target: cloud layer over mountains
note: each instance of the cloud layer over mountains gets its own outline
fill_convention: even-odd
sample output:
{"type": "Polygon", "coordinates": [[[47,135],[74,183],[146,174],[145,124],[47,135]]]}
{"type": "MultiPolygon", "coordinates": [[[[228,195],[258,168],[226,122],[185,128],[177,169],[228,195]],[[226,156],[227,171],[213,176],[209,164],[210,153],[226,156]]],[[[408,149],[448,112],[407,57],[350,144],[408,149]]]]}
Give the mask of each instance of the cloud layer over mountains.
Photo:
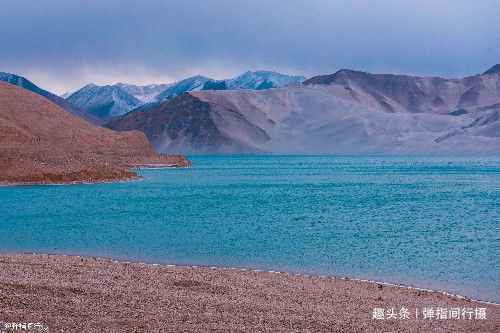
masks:
{"type": "Polygon", "coordinates": [[[383,0],[378,1],[322,0],[299,1],[257,0],[174,1],[92,0],[45,0],[42,5],[35,5],[30,0],[3,0],[0,12],[0,36],[2,71],[20,74],[31,79],[37,84],[58,94],[77,89],[90,82],[101,85],[122,82],[146,84],[157,82],[171,82],[199,74],[219,79],[234,76],[246,70],[267,69],[310,76],[326,73],[332,73],[341,68],[352,68],[379,73],[403,73],[457,77],[475,74],[478,68],[486,68],[500,59],[500,21],[498,17],[500,2],[493,0],[474,1],[462,0],[411,0],[405,1],[383,0]]]}

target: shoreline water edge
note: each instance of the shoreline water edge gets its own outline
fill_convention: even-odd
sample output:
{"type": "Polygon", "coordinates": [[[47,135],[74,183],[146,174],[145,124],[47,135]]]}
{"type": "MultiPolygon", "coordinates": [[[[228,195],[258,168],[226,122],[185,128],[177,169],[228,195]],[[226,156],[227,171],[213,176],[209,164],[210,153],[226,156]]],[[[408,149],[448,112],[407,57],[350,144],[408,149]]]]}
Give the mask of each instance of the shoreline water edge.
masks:
{"type": "Polygon", "coordinates": [[[56,185],[90,185],[99,184],[120,183],[141,180],[145,178],[136,173],[136,171],[140,171],[142,169],[152,170],[171,169],[181,169],[193,167],[191,163],[188,159],[186,165],[174,164],[139,164],[131,166],[127,169],[132,172],[132,176],[127,176],[115,178],[103,179],[87,179],[67,181],[58,181],[54,182],[48,181],[47,182],[41,181],[22,181],[18,182],[6,181],[0,181],[0,187],[21,186],[33,186],[56,185]]]}

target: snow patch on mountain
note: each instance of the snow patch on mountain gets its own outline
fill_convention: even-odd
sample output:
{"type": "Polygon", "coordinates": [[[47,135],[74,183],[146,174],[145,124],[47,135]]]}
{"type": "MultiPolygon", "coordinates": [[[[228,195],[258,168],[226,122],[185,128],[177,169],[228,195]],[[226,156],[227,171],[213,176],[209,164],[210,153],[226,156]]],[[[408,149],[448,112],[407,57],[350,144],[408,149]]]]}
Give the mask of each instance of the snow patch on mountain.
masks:
{"type": "Polygon", "coordinates": [[[118,86],[114,85],[99,86],[94,84],[89,84],[76,92],[70,95],[67,99],[70,103],[78,107],[86,110],[90,113],[99,118],[105,120],[115,116],[120,116],[143,104],[144,103],[118,86]]]}
{"type": "Polygon", "coordinates": [[[147,103],[155,102],[159,94],[161,93],[169,87],[174,84],[157,84],[143,85],[143,86],[124,83],[117,83],[116,86],[133,96],[142,102],[147,103]]]}
{"type": "Polygon", "coordinates": [[[201,90],[206,82],[213,80],[209,78],[199,75],[198,75],[180,81],[172,84],[159,94],[156,99],[158,101],[165,101],[180,95],[186,92],[201,90]]]}
{"type": "Polygon", "coordinates": [[[233,79],[226,80],[226,82],[228,89],[239,89],[262,90],[272,86],[272,88],[286,87],[287,86],[300,84],[306,78],[302,76],[293,76],[279,73],[271,71],[248,71],[233,79]]]}
{"type": "Polygon", "coordinates": [[[271,71],[248,71],[232,79],[218,80],[207,82],[203,88],[203,90],[239,90],[243,89],[250,90],[263,90],[273,88],[277,88],[295,85],[298,85],[306,79],[302,76],[295,76],[283,74],[271,71]]]}

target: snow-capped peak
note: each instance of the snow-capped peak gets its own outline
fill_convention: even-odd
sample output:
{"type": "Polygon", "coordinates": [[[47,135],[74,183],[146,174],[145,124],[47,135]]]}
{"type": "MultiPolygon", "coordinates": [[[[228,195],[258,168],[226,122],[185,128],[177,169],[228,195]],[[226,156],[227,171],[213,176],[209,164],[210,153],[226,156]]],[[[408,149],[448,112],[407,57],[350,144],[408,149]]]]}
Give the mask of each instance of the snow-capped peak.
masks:
{"type": "Polygon", "coordinates": [[[204,90],[221,89],[228,89],[232,90],[241,89],[258,90],[283,87],[298,84],[299,84],[306,79],[301,76],[295,76],[269,71],[260,70],[258,71],[248,71],[243,73],[235,78],[211,82],[205,86],[204,90]]]}

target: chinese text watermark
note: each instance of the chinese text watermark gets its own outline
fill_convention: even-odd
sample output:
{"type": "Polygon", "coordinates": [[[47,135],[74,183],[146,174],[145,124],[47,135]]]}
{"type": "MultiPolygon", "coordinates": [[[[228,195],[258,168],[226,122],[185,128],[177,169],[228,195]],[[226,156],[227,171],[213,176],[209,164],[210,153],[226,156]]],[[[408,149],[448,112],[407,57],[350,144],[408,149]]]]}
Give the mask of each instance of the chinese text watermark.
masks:
{"type": "Polygon", "coordinates": [[[0,333],[17,332],[49,332],[49,328],[48,326],[41,323],[21,322],[1,322],[0,320],[0,333]]]}
{"type": "Polygon", "coordinates": [[[412,309],[406,307],[396,308],[393,307],[389,308],[373,308],[372,315],[372,319],[381,320],[398,320],[413,319],[436,320],[487,320],[486,308],[479,307],[473,308],[466,307],[462,308],[455,307],[451,308],[439,307],[427,307],[412,309]]]}

